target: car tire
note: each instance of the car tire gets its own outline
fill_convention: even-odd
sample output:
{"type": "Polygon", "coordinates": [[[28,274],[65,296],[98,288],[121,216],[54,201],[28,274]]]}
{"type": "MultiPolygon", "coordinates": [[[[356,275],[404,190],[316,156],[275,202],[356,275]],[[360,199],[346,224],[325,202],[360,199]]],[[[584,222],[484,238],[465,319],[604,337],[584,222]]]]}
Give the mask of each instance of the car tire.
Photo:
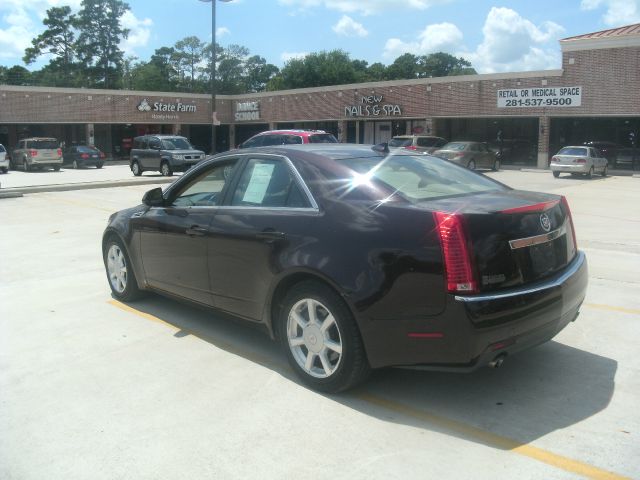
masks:
{"type": "Polygon", "coordinates": [[[98,163],[97,165],[96,163],[96,168],[99,169],[101,169],[103,167],[103,163],[98,163]]]}
{"type": "Polygon", "coordinates": [[[493,165],[492,170],[495,171],[499,171],[500,167],[500,161],[499,159],[495,159],[493,165]]]}
{"type": "Polygon", "coordinates": [[[53,166],[54,171],[60,171],[61,167],[60,165],[57,165],[53,166]]]}
{"type": "Polygon", "coordinates": [[[277,319],[278,323],[277,328],[281,343],[290,364],[303,383],[313,389],[328,393],[336,393],[350,388],[365,380],[371,371],[358,327],[349,309],[342,298],[326,285],[315,281],[306,281],[294,285],[284,298],[277,319]]]}
{"type": "Polygon", "coordinates": [[[591,166],[586,176],[588,179],[592,179],[593,178],[594,170],[593,166],[591,166]]]}
{"type": "Polygon", "coordinates": [[[608,165],[605,165],[601,173],[602,178],[603,177],[606,177],[608,173],[608,165]]]}
{"type": "Polygon", "coordinates": [[[475,159],[474,161],[473,159],[468,162],[467,167],[470,170],[475,170],[476,166],[475,159]]]}
{"type": "Polygon", "coordinates": [[[6,167],[2,167],[1,170],[3,174],[7,174],[8,170],[8,168],[6,167]]]}
{"type": "Polygon", "coordinates": [[[554,177],[557,178],[559,178],[560,174],[560,172],[558,171],[554,171],[552,172],[554,177]]]}
{"type": "Polygon", "coordinates": [[[141,176],[143,172],[143,171],[138,161],[133,161],[131,165],[131,170],[135,177],[136,176],[141,176]]]}
{"type": "Polygon", "coordinates": [[[173,172],[170,166],[168,161],[165,160],[161,162],[160,171],[163,176],[172,176],[173,172]]]}
{"type": "Polygon", "coordinates": [[[131,301],[137,299],[142,295],[142,291],[138,287],[137,280],[134,273],[130,259],[120,240],[116,236],[111,236],[104,245],[103,257],[107,278],[114,297],[122,301],[131,301]]]}
{"type": "Polygon", "coordinates": [[[22,165],[24,173],[25,172],[29,172],[31,169],[26,158],[23,161],[23,165],[22,165]]]}

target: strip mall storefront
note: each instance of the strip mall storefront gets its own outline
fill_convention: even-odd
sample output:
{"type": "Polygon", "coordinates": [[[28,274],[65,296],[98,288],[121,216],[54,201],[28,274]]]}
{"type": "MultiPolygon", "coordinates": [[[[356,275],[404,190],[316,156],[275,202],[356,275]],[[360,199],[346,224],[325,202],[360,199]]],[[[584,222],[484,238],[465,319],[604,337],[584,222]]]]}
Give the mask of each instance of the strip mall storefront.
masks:
{"type": "MultiPolygon", "coordinates": [[[[624,157],[631,159],[640,130],[640,28],[640,24],[561,40],[562,68],[557,70],[434,78],[337,86],[232,96],[218,95],[215,118],[221,123],[216,129],[217,151],[224,151],[237,145],[254,134],[268,129],[283,128],[321,129],[333,133],[340,141],[370,144],[385,142],[395,135],[413,133],[436,135],[451,140],[472,140],[488,142],[494,149],[503,151],[503,163],[546,168],[550,157],[562,146],[594,141],[615,143],[624,157]]],[[[212,109],[209,95],[0,86],[0,142],[11,150],[20,138],[31,136],[53,136],[66,144],[85,143],[94,144],[113,157],[127,157],[133,137],[146,133],[182,134],[203,150],[210,151],[212,109]]]]}

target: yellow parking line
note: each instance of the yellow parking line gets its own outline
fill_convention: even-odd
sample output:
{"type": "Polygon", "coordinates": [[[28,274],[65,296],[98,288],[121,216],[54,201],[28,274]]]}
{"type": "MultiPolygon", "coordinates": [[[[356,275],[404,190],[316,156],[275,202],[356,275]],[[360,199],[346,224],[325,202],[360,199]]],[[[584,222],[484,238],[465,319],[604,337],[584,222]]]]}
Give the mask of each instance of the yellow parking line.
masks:
{"type": "MultiPolygon", "coordinates": [[[[490,447],[507,450],[536,460],[571,473],[598,480],[630,480],[629,478],[600,468],[529,445],[524,444],[513,439],[492,433],[455,420],[430,413],[367,393],[355,394],[359,399],[387,410],[418,419],[443,429],[460,435],[465,438],[474,439],[490,447]]],[[[108,303],[124,311],[152,321],[166,325],[175,330],[181,330],[169,323],[153,315],[145,313],[112,299],[108,303]]],[[[251,352],[244,353],[235,348],[228,348],[232,352],[252,360],[251,352]]]]}
{"type": "Polygon", "coordinates": [[[366,393],[362,393],[356,396],[369,403],[400,414],[418,419],[470,439],[474,439],[490,447],[508,450],[514,453],[531,458],[560,469],[592,479],[605,480],[628,480],[628,478],[615,473],[611,472],[529,445],[525,445],[507,437],[502,436],[450,419],[419,410],[415,408],[366,393]]]}
{"type": "Polygon", "coordinates": [[[592,304],[584,304],[586,307],[604,310],[614,311],[631,314],[640,315],[640,309],[632,309],[620,307],[606,305],[600,304],[592,304]]]}

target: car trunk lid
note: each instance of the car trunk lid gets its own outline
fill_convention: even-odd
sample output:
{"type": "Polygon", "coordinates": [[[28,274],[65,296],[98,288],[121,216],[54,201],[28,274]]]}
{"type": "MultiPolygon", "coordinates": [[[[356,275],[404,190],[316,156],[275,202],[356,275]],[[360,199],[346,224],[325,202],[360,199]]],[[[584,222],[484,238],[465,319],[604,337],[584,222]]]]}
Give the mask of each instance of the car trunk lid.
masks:
{"type": "MultiPolygon", "coordinates": [[[[466,292],[462,289],[457,294],[487,293],[521,286],[538,281],[554,274],[570,263],[576,253],[576,243],[568,205],[563,197],[539,193],[510,190],[436,200],[428,203],[434,210],[456,216],[459,220],[472,272],[474,286],[466,292]]],[[[439,221],[436,214],[436,225],[442,225],[439,221]]],[[[443,254],[447,263],[446,252],[443,247],[443,254]]]]}

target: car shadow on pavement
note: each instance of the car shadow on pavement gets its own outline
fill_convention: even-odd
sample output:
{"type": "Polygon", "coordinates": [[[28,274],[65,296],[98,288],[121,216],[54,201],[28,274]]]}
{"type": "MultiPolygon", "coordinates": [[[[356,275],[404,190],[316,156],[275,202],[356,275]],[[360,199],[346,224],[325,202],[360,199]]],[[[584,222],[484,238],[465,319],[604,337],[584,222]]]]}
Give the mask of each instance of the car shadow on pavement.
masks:
{"type": "MultiPolygon", "coordinates": [[[[376,370],[366,383],[346,393],[324,396],[359,412],[381,420],[450,435],[493,447],[509,450],[580,422],[604,410],[610,402],[614,390],[617,361],[568,346],[556,341],[551,341],[533,349],[508,358],[500,369],[481,368],[472,373],[447,373],[391,368],[376,370]]],[[[262,327],[211,311],[201,309],[159,296],[151,295],[145,299],[128,305],[138,311],[154,316],[177,329],[172,335],[177,339],[192,335],[230,353],[266,367],[294,383],[299,383],[278,343],[271,340],[262,327]]]]}

